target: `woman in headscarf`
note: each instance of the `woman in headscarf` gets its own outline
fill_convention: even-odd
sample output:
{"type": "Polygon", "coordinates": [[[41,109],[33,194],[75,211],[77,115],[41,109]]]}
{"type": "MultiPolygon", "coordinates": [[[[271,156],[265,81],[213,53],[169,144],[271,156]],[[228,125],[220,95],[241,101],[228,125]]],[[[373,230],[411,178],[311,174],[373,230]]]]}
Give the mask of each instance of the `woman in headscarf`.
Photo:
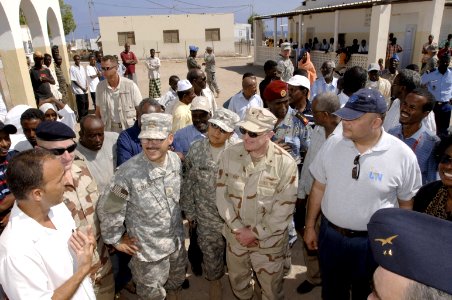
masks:
{"type": "Polygon", "coordinates": [[[302,51],[300,55],[301,58],[298,64],[298,68],[300,68],[306,70],[308,73],[308,78],[310,82],[311,86],[312,86],[315,80],[317,79],[316,70],[313,64],[310,59],[310,55],[309,52],[305,51],[302,51]]]}
{"type": "Polygon", "coordinates": [[[75,129],[76,117],[74,111],[66,104],[58,100],[52,98],[49,101],[40,105],[39,110],[43,112],[45,116],[44,119],[48,121],[58,121],[63,123],[73,130],[75,129]]]}

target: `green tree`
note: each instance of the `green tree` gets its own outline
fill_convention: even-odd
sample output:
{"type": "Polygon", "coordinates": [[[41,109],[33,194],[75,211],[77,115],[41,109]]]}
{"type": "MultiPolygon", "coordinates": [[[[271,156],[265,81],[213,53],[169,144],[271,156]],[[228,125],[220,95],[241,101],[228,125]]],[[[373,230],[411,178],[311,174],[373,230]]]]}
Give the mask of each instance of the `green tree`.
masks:
{"type": "Polygon", "coordinates": [[[76,23],[73,16],[72,10],[72,6],[68,4],[64,3],[64,0],[59,0],[61,14],[64,31],[64,35],[67,35],[76,30],[76,23]]]}

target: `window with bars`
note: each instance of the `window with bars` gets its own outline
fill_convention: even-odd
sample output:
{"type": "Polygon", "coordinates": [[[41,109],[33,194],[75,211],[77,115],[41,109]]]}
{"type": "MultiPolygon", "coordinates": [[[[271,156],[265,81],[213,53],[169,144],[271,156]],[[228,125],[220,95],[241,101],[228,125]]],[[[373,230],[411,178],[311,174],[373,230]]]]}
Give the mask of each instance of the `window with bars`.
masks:
{"type": "Polygon", "coordinates": [[[164,29],[163,34],[164,43],[179,43],[179,31],[177,30],[165,30],[164,29]]]}
{"type": "Polygon", "coordinates": [[[208,41],[220,41],[220,28],[213,28],[209,29],[205,29],[205,40],[208,41]]]}
{"type": "Polygon", "coordinates": [[[130,45],[135,45],[135,33],[132,31],[128,32],[118,32],[118,40],[119,46],[124,46],[126,42],[127,43],[130,45]]]}

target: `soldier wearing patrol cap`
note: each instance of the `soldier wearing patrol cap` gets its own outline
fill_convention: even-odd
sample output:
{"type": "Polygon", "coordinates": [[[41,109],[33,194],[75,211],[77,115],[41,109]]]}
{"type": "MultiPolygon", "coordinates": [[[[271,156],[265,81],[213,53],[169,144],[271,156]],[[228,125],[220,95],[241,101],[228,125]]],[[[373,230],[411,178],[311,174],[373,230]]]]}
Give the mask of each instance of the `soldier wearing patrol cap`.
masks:
{"type": "Polygon", "coordinates": [[[137,293],[140,299],[180,299],[180,292],[181,286],[185,279],[185,269],[187,262],[187,256],[184,245],[184,235],[179,202],[181,178],[181,163],[177,154],[168,150],[173,140],[172,127],[172,118],[169,114],[155,113],[141,115],[141,131],[139,137],[141,141],[143,152],[135,156],[119,167],[110,185],[102,195],[97,208],[99,216],[102,235],[106,243],[111,245],[116,249],[133,256],[130,263],[133,279],[137,286],[137,293]]]}
{"type": "Polygon", "coordinates": [[[108,300],[114,297],[115,287],[114,283],[112,265],[109,256],[108,250],[101,236],[99,225],[98,217],[95,210],[99,196],[99,192],[97,184],[90,172],[83,158],[75,155],[76,143],[73,139],[76,137],[74,131],[62,122],[42,121],[36,129],[37,147],[46,149],[53,153],[62,163],[65,171],[64,175],[67,182],[63,196],[63,201],[71,213],[77,227],[86,228],[87,224],[92,226],[94,236],[97,242],[96,250],[93,255],[93,264],[100,264],[100,268],[94,270],[91,276],[95,293],[97,299],[103,299],[108,300]]]}
{"type": "Polygon", "coordinates": [[[277,67],[278,69],[281,73],[281,79],[286,82],[288,82],[291,77],[293,76],[294,68],[293,64],[290,58],[291,48],[291,47],[290,43],[286,42],[281,44],[281,52],[279,55],[277,62],[277,67]]]}
{"type": "Polygon", "coordinates": [[[209,295],[211,300],[217,300],[222,299],[221,279],[224,274],[224,262],[225,244],[222,234],[222,230],[224,223],[218,212],[216,205],[216,176],[218,169],[218,160],[222,151],[238,141],[234,136],[234,126],[240,119],[236,113],[224,108],[218,108],[208,122],[207,137],[192,143],[184,162],[184,175],[181,198],[181,207],[190,223],[190,227],[196,229],[198,236],[198,242],[203,258],[203,270],[206,278],[210,283],[209,295]]]}
{"type": "Polygon", "coordinates": [[[225,222],[223,233],[227,241],[226,254],[230,283],[235,296],[241,299],[251,299],[253,295],[252,269],[255,271],[265,299],[284,299],[283,286],[284,266],[286,258],[288,241],[288,228],[294,209],[296,199],[298,171],[295,161],[287,152],[271,141],[275,124],[277,119],[272,113],[265,109],[252,107],[247,110],[244,120],[237,124],[243,136],[243,142],[225,149],[219,161],[216,194],[218,211],[225,222]]]}
{"type": "Polygon", "coordinates": [[[220,93],[220,89],[217,82],[215,71],[215,63],[216,65],[215,59],[215,55],[213,52],[213,48],[209,46],[208,46],[204,55],[204,61],[203,65],[205,66],[205,72],[207,76],[207,84],[212,92],[216,92],[218,98],[220,93]]]}
{"type": "Polygon", "coordinates": [[[373,290],[367,299],[372,300],[380,299],[419,300],[431,299],[440,300],[452,300],[452,283],[451,279],[452,269],[452,222],[421,213],[395,208],[388,208],[377,211],[371,218],[367,226],[369,233],[369,239],[374,257],[379,266],[373,275],[373,290]]]}

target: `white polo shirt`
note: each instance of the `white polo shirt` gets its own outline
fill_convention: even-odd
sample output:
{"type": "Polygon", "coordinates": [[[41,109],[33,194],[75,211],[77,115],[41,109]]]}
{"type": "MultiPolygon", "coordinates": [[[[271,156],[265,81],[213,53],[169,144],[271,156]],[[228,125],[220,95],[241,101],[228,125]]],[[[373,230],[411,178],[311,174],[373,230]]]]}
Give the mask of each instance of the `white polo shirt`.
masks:
{"type": "Polygon", "coordinates": [[[390,135],[382,130],[382,135],[377,144],[359,156],[360,172],[358,180],[352,179],[352,171],[355,157],[360,154],[351,140],[345,138],[341,135],[334,135],[327,140],[310,166],[310,170],[314,178],[321,183],[326,185],[321,205],[322,212],[328,220],[338,226],[352,230],[367,231],[367,225],[373,213],[382,208],[398,207],[398,200],[411,200],[421,186],[421,174],[415,154],[408,146],[395,137],[390,135]]]}
{"type": "MultiPolygon", "coordinates": [[[[55,289],[61,286],[74,274],[77,264],[75,255],[69,248],[68,241],[76,224],[65,204],[62,203],[50,208],[49,216],[56,229],[52,229],[44,227],[28,216],[15,204],[11,212],[11,216],[7,226],[0,237],[0,283],[10,299],[51,299],[55,289]]],[[[76,300],[96,299],[90,279],[86,277],[71,299],[76,300]]]]}

